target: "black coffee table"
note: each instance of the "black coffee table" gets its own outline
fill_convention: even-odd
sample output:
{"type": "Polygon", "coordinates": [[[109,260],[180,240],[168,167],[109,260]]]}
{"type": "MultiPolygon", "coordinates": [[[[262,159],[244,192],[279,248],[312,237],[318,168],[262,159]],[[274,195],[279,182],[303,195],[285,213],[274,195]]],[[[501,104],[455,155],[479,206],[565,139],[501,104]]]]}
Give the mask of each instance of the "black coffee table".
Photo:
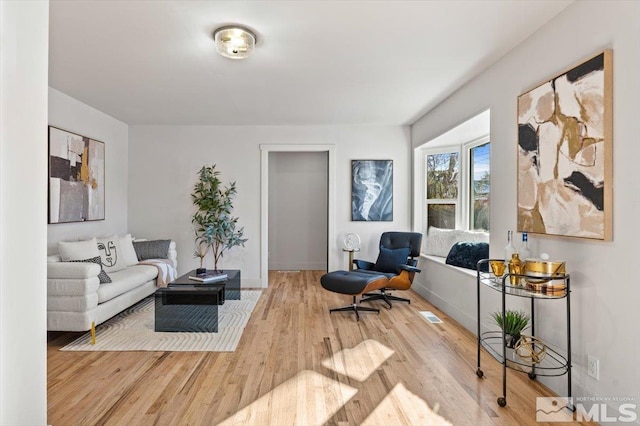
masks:
{"type": "Polygon", "coordinates": [[[155,293],[155,331],[170,332],[218,332],[218,306],[224,304],[226,299],[240,300],[241,275],[239,270],[224,270],[228,276],[227,280],[211,283],[203,283],[191,280],[187,277],[195,275],[195,271],[191,271],[168,284],[168,288],[158,288],[155,293]]]}

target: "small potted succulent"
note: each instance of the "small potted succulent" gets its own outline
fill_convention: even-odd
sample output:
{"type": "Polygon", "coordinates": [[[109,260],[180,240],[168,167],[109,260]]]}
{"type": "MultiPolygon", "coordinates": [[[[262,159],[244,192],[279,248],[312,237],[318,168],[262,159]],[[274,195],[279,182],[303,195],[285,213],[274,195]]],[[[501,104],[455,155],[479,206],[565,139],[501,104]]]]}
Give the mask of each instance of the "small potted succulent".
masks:
{"type": "Polygon", "coordinates": [[[526,328],[530,319],[530,318],[524,311],[516,310],[506,310],[503,315],[500,311],[491,313],[492,320],[505,332],[505,343],[507,347],[514,348],[517,343],[520,339],[522,330],[526,328]]]}

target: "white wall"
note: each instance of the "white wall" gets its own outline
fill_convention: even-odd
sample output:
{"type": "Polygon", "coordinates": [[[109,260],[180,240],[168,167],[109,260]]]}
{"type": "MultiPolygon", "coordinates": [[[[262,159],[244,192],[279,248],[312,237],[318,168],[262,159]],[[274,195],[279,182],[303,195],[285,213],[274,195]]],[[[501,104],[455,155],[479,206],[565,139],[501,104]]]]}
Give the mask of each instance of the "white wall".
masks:
{"type": "Polygon", "coordinates": [[[46,264],[47,136],[48,26],[49,2],[4,2],[0,3],[1,102],[0,107],[0,425],[45,425],[47,418],[46,383],[46,264]]]}
{"type": "Polygon", "coordinates": [[[106,166],[105,175],[105,220],[77,223],[48,224],[48,253],[57,252],[56,245],[58,241],[76,240],[96,236],[109,236],[117,233],[122,234],[128,232],[127,225],[128,155],[128,126],[124,123],[113,118],[55,89],[49,88],[49,124],[105,143],[106,166]]]}
{"type": "Polygon", "coordinates": [[[269,246],[268,263],[269,270],[327,270],[327,246],[328,170],[328,152],[269,152],[269,231],[268,242],[269,246]]]}
{"type": "MultiPolygon", "coordinates": [[[[640,155],[640,121],[638,117],[638,100],[640,96],[640,2],[575,2],[531,37],[412,126],[412,145],[416,147],[487,107],[491,107],[491,192],[491,251],[493,256],[501,257],[507,230],[516,228],[516,99],[519,94],[605,48],[613,48],[614,68],[614,241],[608,242],[554,238],[535,238],[538,251],[550,253],[554,258],[565,259],[572,278],[572,319],[574,375],[574,395],[609,396],[633,396],[640,401],[640,332],[639,326],[640,274],[635,266],[637,262],[637,242],[640,238],[640,193],[638,189],[637,160],[640,155]],[[587,355],[592,355],[600,359],[600,381],[586,376],[587,355]]],[[[442,269],[436,274],[420,274],[417,287],[434,290],[431,294],[462,311],[475,322],[475,305],[469,313],[469,299],[475,299],[475,283],[474,279],[457,281],[445,294],[438,294],[433,282],[446,282],[448,274],[442,269]]],[[[538,304],[539,338],[563,346],[564,303],[556,301],[538,304]]],[[[566,377],[545,381],[559,394],[564,396],[566,377]]]]}
{"type": "Polygon", "coordinates": [[[193,248],[193,233],[191,224],[192,206],[190,196],[199,168],[205,164],[217,164],[224,182],[236,180],[238,190],[234,214],[240,218],[239,224],[245,227],[245,236],[249,238],[245,248],[235,248],[222,259],[222,267],[242,269],[243,286],[260,286],[260,144],[335,144],[337,161],[337,191],[335,217],[336,241],[329,241],[330,260],[346,269],[348,261],[341,249],[344,235],[350,232],[357,232],[363,240],[362,258],[376,260],[379,235],[386,230],[406,230],[410,228],[410,144],[408,127],[394,126],[129,126],[129,222],[130,230],[139,237],[164,237],[176,239],[178,246],[178,263],[181,274],[197,266],[197,260],[192,258],[193,248]],[[350,222],[350,191],[351,159],[394,159],[394,222],[350,222]]]}

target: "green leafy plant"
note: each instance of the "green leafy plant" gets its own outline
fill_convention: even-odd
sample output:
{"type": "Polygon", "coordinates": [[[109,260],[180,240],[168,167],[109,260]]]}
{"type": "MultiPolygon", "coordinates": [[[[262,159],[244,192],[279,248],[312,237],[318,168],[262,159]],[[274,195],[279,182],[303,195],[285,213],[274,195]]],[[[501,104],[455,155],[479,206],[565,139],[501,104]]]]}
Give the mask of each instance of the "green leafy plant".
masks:
{"type": "Polygon", "coordinates": [[[506,310],[503,317],[503,313],[499,311],[491,313],[491,316],[494,322],[504,331],[506,335],[511,336],[507,344],[511,348],[520,339],[521,333],[527,326],[530,318],[525,312],[518,310],[506,310]]]}
{"type": "Polygon", "coordinates": [[[236,230],[238,218],[232,216],[233,204],[233,198],[237,193],[235,181],[223,186],[219,177],[220,172],[215,170],[216,164],[212,166],[203,166],[198,173],[200,179],[195,185],[191,195],[193,204],[197,209],[191,221],[195,228],[195,239],[196,249],[193,255],[200,258],[202,267],[203,260],[210,248],[213,252],[214,264],[214,269],[218,271],[218,262],[226,251],[236,246],[244,246],[247,239],[243,238],[244,227],[236,230]]]}

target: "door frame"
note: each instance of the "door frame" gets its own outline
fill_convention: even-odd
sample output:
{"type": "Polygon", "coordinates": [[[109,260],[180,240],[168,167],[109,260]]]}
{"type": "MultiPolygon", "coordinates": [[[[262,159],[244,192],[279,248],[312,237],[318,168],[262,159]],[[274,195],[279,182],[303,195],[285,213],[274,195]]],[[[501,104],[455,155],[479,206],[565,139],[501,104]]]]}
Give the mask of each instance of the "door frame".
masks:
{"type": "Polygon", "coordinates": [[[260,264],[261,275],[260,279],[262,288],[268,288],[268,233],[269,219],[268,215],[269,185],[269,152],[328,152],[328,172],[327,217],[327,250],[328,270],[332,270],[336,269],[335,261],[330,254],[329,245],[335,241],[335,195],[336,191],[335,182],[335,145],[331,144],[260,144],[261,156],[261,266],[260,264]]]}

